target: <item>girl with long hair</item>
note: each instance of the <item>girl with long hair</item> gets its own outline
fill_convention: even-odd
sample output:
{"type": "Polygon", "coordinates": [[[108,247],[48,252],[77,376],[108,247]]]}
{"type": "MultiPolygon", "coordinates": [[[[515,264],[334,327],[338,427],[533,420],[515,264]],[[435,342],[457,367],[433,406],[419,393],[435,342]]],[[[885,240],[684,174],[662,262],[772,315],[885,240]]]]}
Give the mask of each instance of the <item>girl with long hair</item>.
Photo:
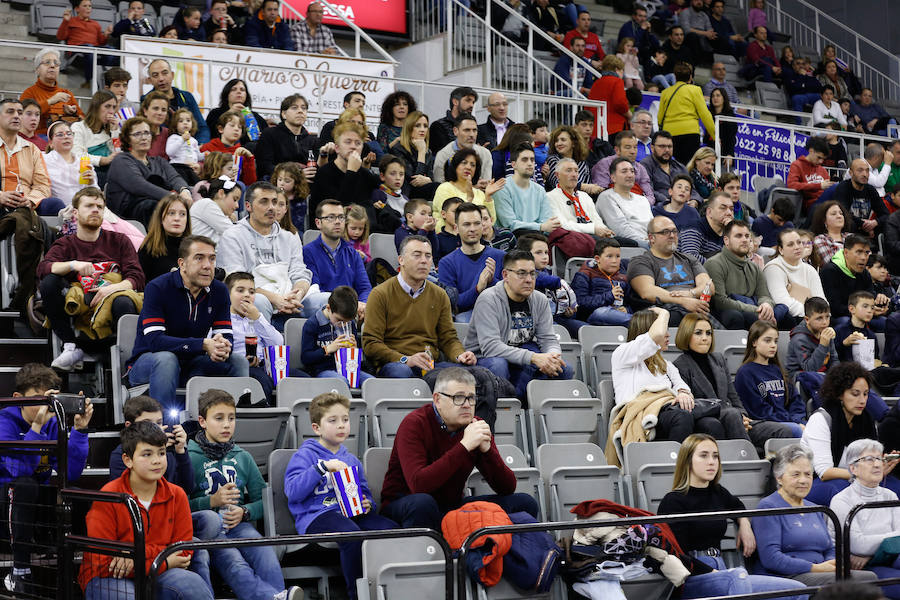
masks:
{"type": "Polygon", "coordinates": [[[817,207],[812,218],[811,227],[812,232],[815,236],[814,241],[814,259],[813,264],[817,267],[827,264],[837,252],[843,249],[845,239],[850,233],[849,229],[851,222],[844,206],[836,200],[830,200],[817,207]]]}
{"type": "Polygon", "coordinates": [[[147,234],[138,252],[140,263],[148,282],[157,277],[177,268],[178,250],[183,237],[191,235],[191,226],[187,202],[177,194],[173,193],[161,199],[156,205],[147,228],[147,234]]]}
{"type": "Polygon", "coordinates": [[[113,93],[106,90],[100,90],[93,95],[84,120],[70,124],[73,137],[72,153],[77,157],[87,154],[91,164],[97,174],[97,186],[102,189],[106,182],[108,171],[108,167],[117,151],[114,140],[119,134],[118,118],[116,112],[118,104],[117,98],[113,93]]]}
{"type": "Polygon", "coordinates": [[[712,193],[718,189],[719,185],[714,171],[716,158],[716,153],[711,147],[701,147],[696,151],[691,159],[686,166],[687,171],[693,182],[693,196],[698,198],[701,203],[709,198],[712,193]]]}
{"type": "MultiPolygon", "coordinates": [[[[252,110],[252,97],[246,82],[242,79],[235,78],[227,82],[221,91],[218,107],[211,109],[206,118],[210,132],[216,132],[220,116],[231,109],[240,112],[245,108],[249,109],[260,133],[268,127],[268,123],[262,115],[252,110]]],[[[251,152],[255,150],[255,140],[250,140],[246,127],[240,139],[241,145],[248,148],[251,152]]]]}
{"type": "Polygon", "coordinates": [[[573,126],[562,125],[552,131],[549,141],[549,151],[545,166],[550,170],[546,180],[546,190],[551,191],[557,187],[558,183],[556,168],[558,162],[563,158],[572,158],[578,166],[578,181],[581,190],[591,195],[599,194],[602,190],[599,186],[592,183],[590,171],[586,161],[587,153],[587,147],[583,139],[577,132],[573,126]]]}
{"type": "Polygon", "coordinates": [[[389,152],[400,136],[404,120],[411,113],[417,111],[417,104],[410,94],[404,91],[397,91],[388,95],[383,102],[380,117],[380,122],[376,136],[377,141],[385,152],[389,152]]]}
{"type": "Polygon", "coordinates": [[[239,201],[242,193],[238,184],[226,175],[222,176],[209,182],[208,187],[204,190],[202,198],[191,204],[190,211],[190,218],[193,235],[203,235],[217,242],[223,233],[237,222],[237,213],[239,201]]]}

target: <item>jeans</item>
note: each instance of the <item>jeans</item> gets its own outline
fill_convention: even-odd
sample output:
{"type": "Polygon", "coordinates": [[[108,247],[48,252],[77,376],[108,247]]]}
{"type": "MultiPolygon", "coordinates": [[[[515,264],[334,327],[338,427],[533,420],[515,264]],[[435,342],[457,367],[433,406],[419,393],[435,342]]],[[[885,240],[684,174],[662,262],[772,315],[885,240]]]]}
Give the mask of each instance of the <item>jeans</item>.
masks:
{"type": "MultiPolygon", "coordinates": [[[[806,499],[815,504],[829,506],[830,502],[834,495],[847,488],[850,484],[850,480],[840,479],[836,479],[824,481],[816,477],[813,481],[810,491],[806,499]]],[[[882,482],[881,486],[890,490],[896,493],[900,493],[900,480],[892,475],[888,475],[882,482]]]]}
{"type": "Polygon", "coordinates": [[[580,328],[588,324],[588,323],[573,317],[567,317],[560,315],[556,315],[554,318],[554,322],[564,327],[569,333],[573,340],[577,339],[580,328]]]}
{"type": "MultiPolygon", "coordinates": [[[[65,296],[71,284],[69,280],[64,277],[50,273],[40,280],[39,288],[45,312],[53,330],[63,343],[72,343],[76,342],[76,336],[72,323],[72,318],[65,310],[65,296]]],[[[112,321],[116,326],[120,317],[127,314],[138,314],[138,311],[132,300],[125,296],[120,296],[112,300],[112,321]]],[[[93,293],[89,293],[85,296],[88,301],[93,298],[93,293]]]]}
{"type": "MultiPolygon", "coordinates": [[[[232,589],[240,600],[272,600],[273,596],[285,588],[280,565],[273,549],[269,546],[218,549],[209,551],[211,565],[215,570],[232,589]]],[[[221,534],[221,516],[211,511],[201,511],[205,513],[210,513],[216,518],[205,518],[195,530],[195,535],[201,539],[224,539],[257,538],[263,537],[250,523],[242,522],[229,530],[225,534],[221,534]]]]}
{"type": "Polygon", "coordinates": [[[455,316],[454,321],[460,323],[470,323],[473,314],[473,310],[467,310],[469,311],[460,312],[455,316]]]}
{"type": "Polygon", "coordinates": [[[665,89],[675,84],[675,80],[674,73],[670,73],[665,75],[661,74],[657,75],[652,78],[651,81],[659,85],[661,89],[665,89]]]}
{"type": "MultiPolygon", "coordinates": [[[[371,512],[351,518],[345,517],[338,509],[322,513],[307,526],[306,533],[353,532],[362,530],[367,531],[397,529],[397,523],[385,517],[371,512]]],[[[351,600],[356,599],[356,580],[362,576],[361,541],[338,542],[342,570],[351,600]]]]}
{"type": "Polygon", "coordinates": [[[723,406],[718,417],[705,417],[695,420],[694,427],[694,433],[705,433],[717,439],[749,439],[748,433],[743,425],[743,414],[736,408],[723,406]]]}
{"type": "Polygon", "coordinates": [[[625,313],[612,306],[601,306],[594,310],[588,318],[588,323],[592,325],[609,325],[628,326],[632,316],[630,310],[626,309],[625,313]]]}
{"type": "MultiPolygon", "coordinates": [[[[392,362],[382,366],[378,372],[378,376],[384,378],[418,378],[423,375],[417,367],[415,373],[412,366],[398,362],[392,362]]],[[[440,369],[449,367],[464,366],[457,363],[447,362],[435,363],[434,369],[440,369]]]]}
{"type": "Polygon", "coordinates": [[[41,486],[33,476],[21,476],[5,484],[2,488],[2,502],[0,506],[3,516],[0,524],[3,528],[2,539],[9,539],[13,556],[15,568],[26,569],[32,566],[31,554],[41,552],[52,539],[56,518],[51,508],[55,504],[54,489],[49,486],[41,486]]]}
{"type": "Polygon", "coordinates": [[[771,421],[761,421],[753,423],[749,436],[755,447],[763,448],[766,441],[771,438],[798,438],[802,436],[802,431],[797,423],[786,423],[771,421]]]}
{"type": "Polygon", "coordinates": [[[142,353],[134,362],[128,374],[129,382],[133,385],[150,384],[149,395],[159,401],[165,411],[176,409],[176,391],[178,384],[196,375],[242,377],[249,376],[249,365],[245,357],[234,354],[225,362],[214,362],[205,354],[181,361],[174,353],[166,351],[142,353]]]}
{"type": "MultiPolygon", "coordinates": [[[[426,493],[416,493],[407,495],[392,501],[381,509],[382,515],[398,523],[401,528],[425,527],[441,531],[441,521],[444,513],[433,496],[426,493]]],[[[466,503],[476,501],[485,501],[497,504],[507,513],[526,512],[538,519],[538,506],[534,498],[527,494],[521,493],[514,493],[509,495],[487,495],[462,498],[456,508],[466,503]]]]}
{"type": "Polygon", "coordinates": [[[756,64],[748,64],[744,66],[738,71],[738,75],[744,79],[751,80],[757,77],[761,77],[764,82],[772,82],[774,77],[772,66],[763,62],[756,64]]]}
{"type": "MultiPolygon", "coordinates": [[[[159,600],[213,600],[214,596],[209,581],[194,571],[194,562],[193,558],[189,569],[174,568],[165,570],[157,579],[155,597],[159,600]]],[[[85,589],[85,600],[115,600],[135,598],[134,585],[133,579],[102,578],[96,577],[89,581],[85,589]]]]}
{"type": "MultiPolygon", "coordinates": [[[[361,370],[360,369],[357,381],[357,389],[361,389],[362,385],[366,380],[374,378],[374,376],[361,370]]],[[[326,370],[319,373],[317,377],[323,378],[330,377],[338,378],[342,378],[339,372],[335,370],[326,370]]]]}
{"type": "MultiPolygon", "coordinates": [[[[751,575],[743,568],[728,569],[721,557],[711,557],[700,555],[694,557],[717,570],[711,573],[689,576],[684,585],[681,598],[685,599],[744,594],[756,592],[762,592],[799,589],[805,587],[803,583],[791,579],[761,575],[751,575]]],[[[805,600],[807,596],[782,596],[778,600],[805,600]]]]}
{"type": "MultiPolygon", "coordinates": [[[[813,104],[820,99],[821,93],[802,93],[800,94],[792,95],[791,98],[792,109],[799,112],[803,112],[806,104],[813,104]]],[[[797,124],[802,124],[802,118],[797,116],[796,120],[797,124]]]]}
{"type": "MultiPolygon", "coordinates": [[[[528,383],[533,379],[546,380],[567,380],[574,378],[574,372],[571,366],[566,365],[560,374],[554,376],[550,376],[540,371],[536,365],[530,363],[526,365],[515,364],[499,357],[484,357],[478,359],[477,366],[484,367],[500,377],[509,381],[516,389],[517,397],[524,400],[528,383]]],[[[541,352],[535,343],[528,343],[521,346],[521,348],[541,352]]]]}

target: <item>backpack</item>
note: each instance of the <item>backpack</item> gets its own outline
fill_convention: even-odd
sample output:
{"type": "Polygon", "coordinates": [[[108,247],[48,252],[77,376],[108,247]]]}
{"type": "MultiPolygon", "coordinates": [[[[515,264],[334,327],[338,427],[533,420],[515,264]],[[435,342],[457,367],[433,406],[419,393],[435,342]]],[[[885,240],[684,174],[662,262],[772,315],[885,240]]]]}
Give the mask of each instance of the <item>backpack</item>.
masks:
{"type": "MultiPolygon", "coordinates": [[[[521,590],[530,593],[545,593],[549,591],[557,575],[561,562],[562,550],[549,533],[541,531],[512,534],[512,541],[509,551],[503,556],[503,575],[508,581],[521,590]]],[[[514,524],[537,523],[536,519],[526,512],[519,512],[508,515],[514,524]]]]}

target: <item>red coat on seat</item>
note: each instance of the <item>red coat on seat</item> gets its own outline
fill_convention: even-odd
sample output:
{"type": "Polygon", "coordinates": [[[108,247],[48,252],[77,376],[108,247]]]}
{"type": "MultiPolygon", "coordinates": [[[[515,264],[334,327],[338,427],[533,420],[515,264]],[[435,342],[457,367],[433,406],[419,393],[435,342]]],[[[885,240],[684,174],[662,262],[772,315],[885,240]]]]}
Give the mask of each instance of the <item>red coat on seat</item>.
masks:
{"type": "MultiPolygon", "coordinates": [[[[476,501],[465,504],[460,508],[449,512],[444,516],[441,526],[444,537],[454,550],[461,548],[462,544],[471,533],[483,527],[507,525],[513,524],[506,512],[498,505],[490,502],[476,501]]],[[[483,562],[484,567],[478,571],[481,584],[489,587],[497,584],[502,576],[503,566],[503,556],[509,551],[512,541],[512,534],[494,534],[477,538],[470,548],[482,547],[489,539],[493,542],[492,551],[484,556],[483,562]]]]}

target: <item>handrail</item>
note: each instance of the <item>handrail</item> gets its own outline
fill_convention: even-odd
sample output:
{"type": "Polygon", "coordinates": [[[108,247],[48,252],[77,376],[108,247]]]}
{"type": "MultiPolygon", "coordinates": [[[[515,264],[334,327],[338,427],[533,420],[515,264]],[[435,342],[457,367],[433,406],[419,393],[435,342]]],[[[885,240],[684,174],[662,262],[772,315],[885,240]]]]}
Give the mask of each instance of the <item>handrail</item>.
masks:
{"type": "MultiPolygon", "coordinates": [[[[831,520],[835,528],[836,536],[842,532],[841,525],[837,516],[829,507],[816,505],[798,507],[693,513],[645,516],[641,517],[624,517],[612,519],[566,521],[483,527],[471,533],[463,542],[457,553],[456,569],[457,589],[461,592],[466,589],[467,554],[475,540],[490,534],[508,534],[513,533],[561,531],[591,527],[603,527],[629,525],[638,525],[699,520],[720,520],[724,518],[763,517],[790,514],[823,513],[831,520]]],[[[728,600],[778,598],[788,595],[804,595],[813,593],[825,586],[810,586],[810,587],[771,592],[760,592],[742,595],[711,597],[703,600],[728,600]]],[[[849,555],[845,557],[843,544],[835,544],[835,561],[838,566],[837,574],[843,575],[841,568],[845,562],[849,565],[849,555]]]]}
{"type": "Polygon", "coordinates": [[[849,558],[851,554],[851,525],[854,518],[863,510],[883,508],[895,508],[900,507],[900,500],[887,501],[871,502],[857,505],[852,508],[846,517],[844,527],[842,530],[842,543],[847,559],[844,565],[838,564],[839,569],[842,565],[844,569],[844,578],[849,577],[850,573],[850,563],[849,558]]]}
{"type": "Polygon", "coordinates": [[[167,546],[153,560],[147,582],[149,593],[148,598],[153,598],[154,585],[160,569],[169,555],[186,550],[212,550],[224,548],[294,545],[315,543],[356,541],[419,537],[429,537],[439,545],[444,553],[445,600],[454,600],[454,585],[452,551],[444,537],[438,532],[429,528],[408,528],[403,529],[324,533],[269,537],[235,539],[196,540],[180,542],[167,546]]]}

